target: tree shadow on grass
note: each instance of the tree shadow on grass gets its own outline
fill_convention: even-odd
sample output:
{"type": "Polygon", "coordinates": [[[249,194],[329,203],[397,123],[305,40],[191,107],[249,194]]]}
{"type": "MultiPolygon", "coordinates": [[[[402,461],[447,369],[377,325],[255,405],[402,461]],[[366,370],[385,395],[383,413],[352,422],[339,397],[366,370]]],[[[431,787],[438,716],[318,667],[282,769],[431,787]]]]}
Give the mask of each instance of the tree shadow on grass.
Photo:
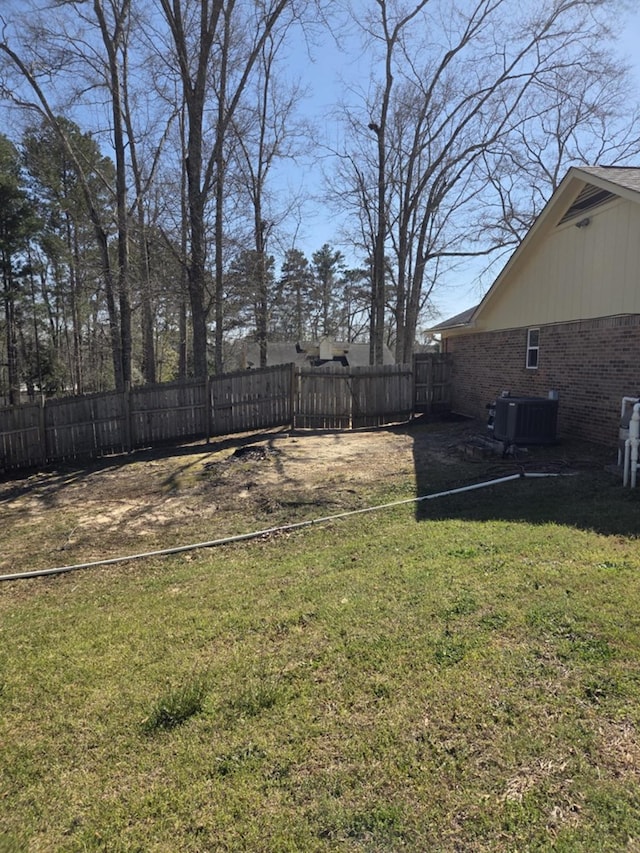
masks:
{"type": "Polygon", "coordinates": [[[471,521],[504,520],[535,524],[554,523],[610,535],[633,537],[640,536],[640,489],[623,488],[621,475],[615,467],[616,451],[582,442],[562,440],[555,445],[520,448],[512,455],[503,458],[499,448],[493,453],[486,444],[488,435],[484,424],[468,420],[430,420],[425,418],[414,422],[411,427],[413,442],[417,497],[422,497],[516,475],[539,473],[556,475],[542,478],[522,477],[516,480],[420,501],[416,504],[416,518],[420,521],[456,518],[471,521]]]}

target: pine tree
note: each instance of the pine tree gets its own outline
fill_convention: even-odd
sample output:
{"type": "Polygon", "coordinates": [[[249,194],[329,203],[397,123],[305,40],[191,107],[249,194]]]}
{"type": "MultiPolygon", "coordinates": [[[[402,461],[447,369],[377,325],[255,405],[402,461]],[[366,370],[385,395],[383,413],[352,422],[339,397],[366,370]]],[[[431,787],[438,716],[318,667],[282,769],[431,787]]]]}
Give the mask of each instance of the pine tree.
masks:
{"type": "Polygon", "coordinates": [[[23,185],[18,150],[3,134],[0,138],[0,264],[5,325],[5,336],[8,394],[10,405],[20,403],[20,387],[21,381],[19,344],[26,312],[24,288],[24,280],[29,271],[27,250],[30,241],[38,231],[39,225],[34,206],[28,197],[23,185]]]}

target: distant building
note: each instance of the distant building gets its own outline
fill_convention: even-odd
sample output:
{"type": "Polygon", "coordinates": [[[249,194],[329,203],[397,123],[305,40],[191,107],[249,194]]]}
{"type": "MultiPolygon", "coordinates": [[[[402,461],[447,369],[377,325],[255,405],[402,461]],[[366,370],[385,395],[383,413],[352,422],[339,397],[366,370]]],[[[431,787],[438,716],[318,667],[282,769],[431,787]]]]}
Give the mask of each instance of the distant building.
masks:
{"type": "MultiPolygon", "coordinates": [[[[341,343],[325,338],[318,342],[267,342],[267,366],[294,363],[301,365],[320,366],[329,362],[334,362],[352,367],[369,366],[370,343],[341,343]]],[[[258,343],[252,342],[246,342],[244,346],[242,369],[255,368],[260,367],[260,347],[258,343]]],[[[383,354],[383,364],[394,364],[395,360],[390,350],[384,345],[383,354]]]]}

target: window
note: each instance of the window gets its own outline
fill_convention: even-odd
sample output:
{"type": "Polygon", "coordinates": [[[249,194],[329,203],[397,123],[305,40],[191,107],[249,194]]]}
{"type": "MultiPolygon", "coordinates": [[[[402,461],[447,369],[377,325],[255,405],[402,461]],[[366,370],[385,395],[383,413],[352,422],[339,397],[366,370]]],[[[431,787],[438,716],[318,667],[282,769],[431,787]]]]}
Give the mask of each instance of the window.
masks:
{"type": "Polygon", "coordinates": [[[539,347],[539,329],[529,329],[527,335],[526,367],[529,369],[535,369],[538,367],[539,347]]]}

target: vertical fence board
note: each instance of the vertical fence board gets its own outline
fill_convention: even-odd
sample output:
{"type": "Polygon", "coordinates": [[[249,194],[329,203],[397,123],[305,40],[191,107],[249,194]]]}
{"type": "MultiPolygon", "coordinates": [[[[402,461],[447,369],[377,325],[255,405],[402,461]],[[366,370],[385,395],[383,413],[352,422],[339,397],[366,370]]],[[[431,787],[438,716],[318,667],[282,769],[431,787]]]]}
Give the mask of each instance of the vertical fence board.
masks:
{"type": "Polygon", "coordinates": [[[0,412],[0,470],[9,470],[35,466],[43,461],[43,446],[41,425],[42,417],[42,408],[40,404],[34,403],[11,407],[1,407],[0,412]]]}
{"type": "Polygon", "coordinates": [[[270,428],[291,423],[291,377],[292,365],[287,364],[252,370],[248,370],[212,377],[210,381],[210,396],[212,415],[211,435],[224,435],[239,432],[270,428]]]}
{"type": "Polygon", "coordinates": [[[46,401],[44,417],[47,457],[49,461],[65,461],[82,458],[92,458],[113,453],[120,453],[126,450],[123,431],[123,404],[122,395],[114,392],[99,394],[46,401]]]}
{"type": "Polygon", "coordinates": [[[319,368],[299,368],[294,418],[294,424],[297,428],[338,429],[370,427],[407,419],[411,416],[413,409],[413,388],[411,367],[404,365],[393,365],[351,368],[344,368],[338,364],[319,368]]]}
{"type": "Polygon", "coordinates": [[[408,419],[413,414],[413,380],[411,368],[407,365],[386,365],[367,368],[358,368],[353,370],[354,404],[354,412],[353,427],[373,427],[408,419]]]}
{"type": "Polygon", "coordinates": [[[165,443],[177,440],[208,438],[207,391],[207,382],[203,380],[189,380],[191,381],[144,386],[132,390],[130,397],[131,443],[134,448],[165,443]]]}
{"type": "Polygon", "coordinates": [[[45,426],[48,452],[50,457],[58,461],[65,461],[95,457],[97,448],[91,408],[91,400],[88,396],[80,398],[56,399],[47,404],[45,408],[45,426]]]}
{"type": "Polygon", "coordinates": [[[446,354],[424,353],[414,355],[414,411],[429,413],[448,410],[450,403],[450,383],[451,363],[450,356],[446,354]]]}
{"type": "Polygon", "coordinates": [[[115,391],[98,396],[92,397],[92,404],[91,413],[93,424],[95,447],[95,455],[105,455],[125,452],[129,450],[127,426],[125,422],[126,411],[124,395],[115,391]]]}
{"type": "Polygon", "coordinates": [[[336,364],[327,364],[320,368],[306,367],[298,367],[298,383],[294,415],[294,427],[305,429],[347,429],[351,427],[352,417],[352,395],[350,385],[350,373],[348,369],[336,364]]]}

